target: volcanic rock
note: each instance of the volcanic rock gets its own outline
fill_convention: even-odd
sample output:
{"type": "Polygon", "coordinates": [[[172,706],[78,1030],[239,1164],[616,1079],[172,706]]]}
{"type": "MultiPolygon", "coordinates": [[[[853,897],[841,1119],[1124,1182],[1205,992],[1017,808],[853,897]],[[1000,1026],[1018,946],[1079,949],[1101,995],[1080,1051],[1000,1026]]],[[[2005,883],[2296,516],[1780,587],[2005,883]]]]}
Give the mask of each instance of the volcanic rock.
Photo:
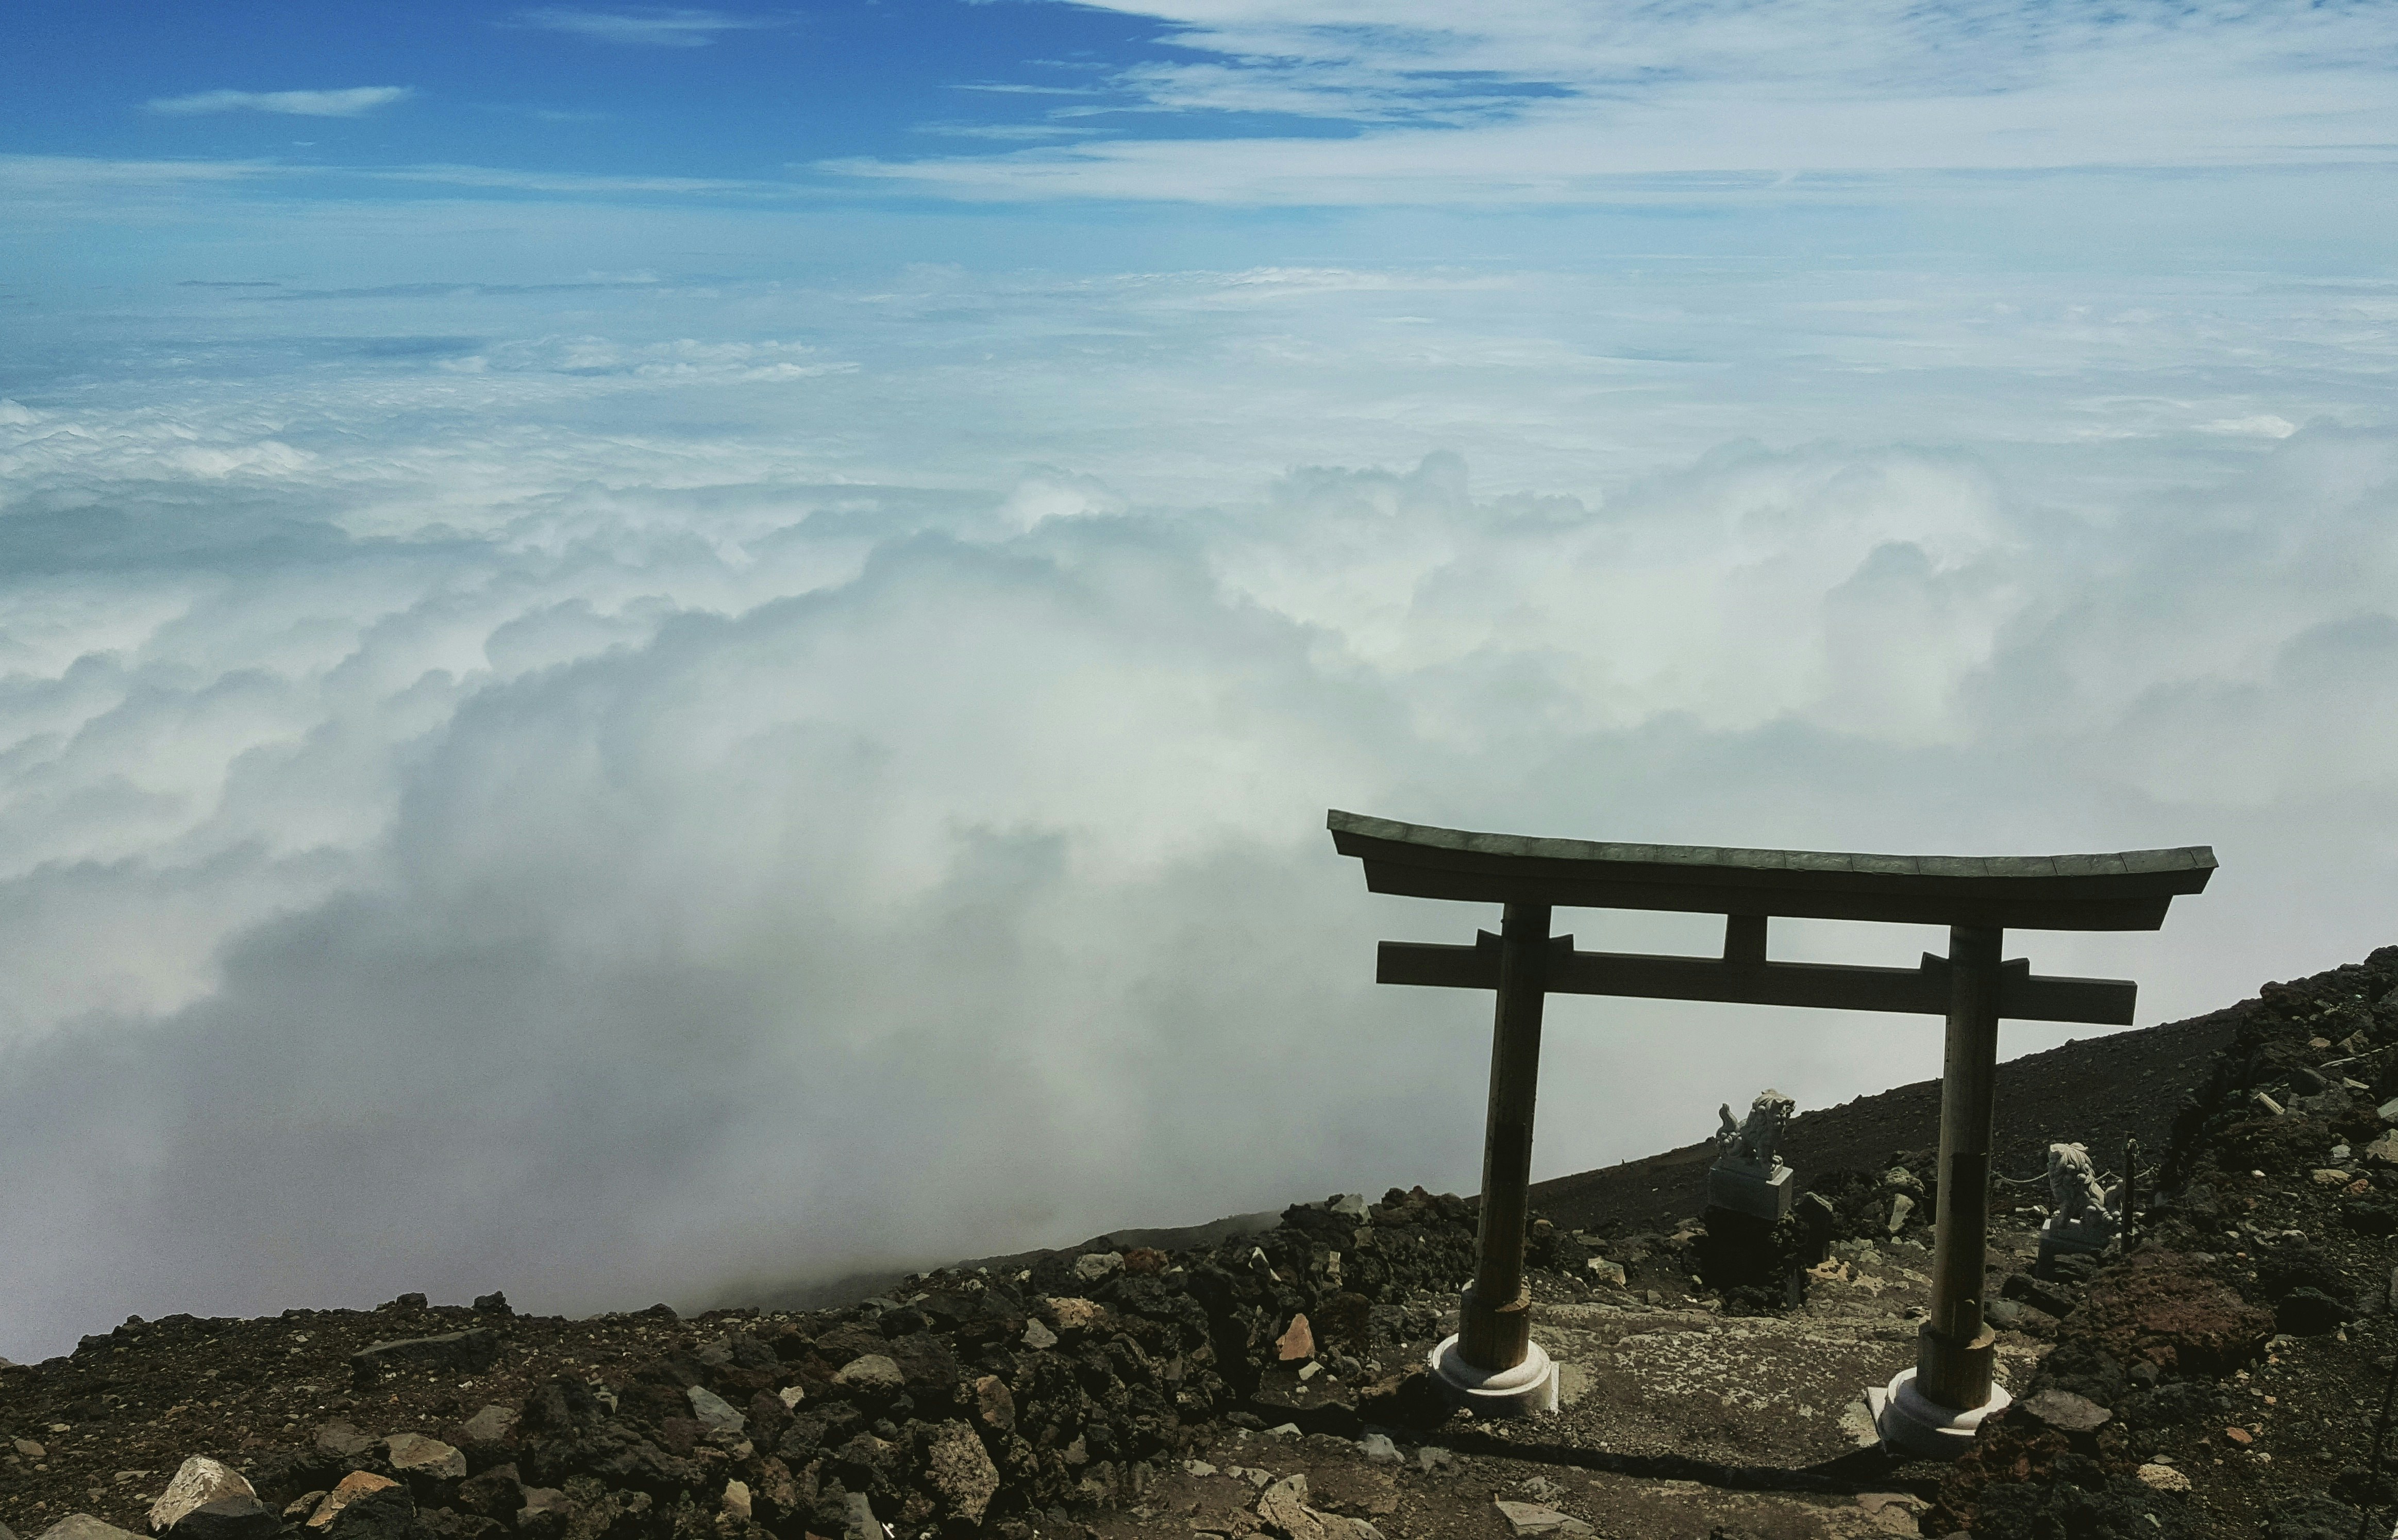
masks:
{"type": "Polygon", "coordinates": [[[964,1422],[944,1422],[924,1442],[926,1464],[925,1480],[948,1516],[972,1524],[979,1522],[1000,1486],[1000,1475],[980,1440],[964,1422]]]}
{"type": "MultiPolygon", "coordinates": [[[[694,1417],[707,1430],[735,1436],[742,1434],[748,1425],[745,1415],[713,1392],[700,1385],[687,1387],[685,1394],[694,1417]]],[[[861,1358],[857,1363],[868,1363],[869,1358],[861,1358]]],[[[847,1383],[864,1384],[863,1378],[847,1383]]],[[[882,1363],[890,1364],[888,1358],[880,1359],[882,1363]]]]}
{"type": "Polygon", "coordinates": [[[170,1530],[174,1540],[268,1540],[279,1533],[284,1524],[278,1514],[255,1497],[236,1495],[214,1499],[186,1513],[170,1530]]]}
{"type": "Polygon", "coordinates": [[[2112,1412],[2082,1396],[2062,1389],[2048,1389],[2028,1398],[2021,1403],[2028,1414],[2051,1426],[2069,1434],[2092,1433],[2113,1417],[2112,1412]]]}
{"type": "Polygon", "coordinates": [[[248,1479],[214,1459],[195,1455],[186,1459],[164,1493],[149,1509],[148,1520],[153,1533],[163,1533],[202,1506],[226,1498],[256,1498],[256,1493],[248,1479]]]}
{"type": "Polygon", "coordinates": [[[2300,1286],[2276,1304],[2274,1320],[2280,1331],[2301,1336],[2324,1334],[2337,1330],[2354,1316],[2354,1312],[2346,1303],[2317,1288],[2300,1286]]]}
{"type": "Polygon", "coordinates": [[[539,1536],[552,1533],[563,1526],[569,1516],[571,1505],[562,1490],[545,1487],[523,1488],[521,1508],[515,1521],[515,1527],[520,1532],[539,1536]]]}
{"type": "Polygon", "coordinates": [[[843,1387],[873,1395],[896,1395],[903,1388],[905,1382],[899,1367],[890,1357],[880,1354],[866,1354],[853,1359],[834,1375],[834,1383],[843,1387]]]}
{"type": "Polygon", "coordinates": [[[139,1536],[112,1525],[88,1514],[74,1513],[67,1516],[42,1532],[35,1540],[140,1540],[139,1536]]]}
{"type": "Polygon", "coordinates": [[[1107,1317],[1104,1307],[1092,1300],[1077,1297],[1052,1297],[1041,1302],[1042,1314],[1061,1335],[1096,1330],[1107,1317]]]}
{"type": "Polygon", "coordinates": [[[1295,1474],[1274,1480],[1262,1491],[1255,1506],[1258,1519],[1270,1532],[1287,1540],[1331,1540],[1332,1533],[1324,1515],[1308,1506],[1309,1484],[1306,1475],[1295,1474]]]}
{"type": "Polygon", "coordinates": [[[995,1374],[986,1374],[974,1381],[975,1409],[977,1419],[986,1427],[1002,1434],[1013,1432],[1016,1421],[1014,1399],[1006,1383],[995,1374]]]}
{"type": "Polygon", "coordinates": [[[518,1466],[505,1463],[462,1482],[457,1491],[455,1505],[461,1511],[505,1522],[511,1519],[524,1505],[524,1494],[518,1466]]]}
{"type": "Polygon", "coordinates": [[[505,1439],[517,1424],[519,1414],[514,1409],[495,1404],[483,1406],[461,1426],[461,1434],[473,1443],[499,1443],[505,1439]]]}
{"type": "Polygon", "coordinates": [[[2009,1274],[2000,1290],[2004,1299],[2030,1306],[2060,1319],[2073,1312],[2079,1302],[2069,1294],[2050,1287],[2028,1273],[2009,1274]]]}
{"type": "Polygon", "coordinates": [[[397,1368],[437,1368],[475,1373],[490,1367],[498,1353],[498,1336],[488,1328],[476,1327],[458,1331],[372,1344],[351,1356],[352,1375],[357,1384],[366,1386],[397,1368]]]}
{"type": "Polygon", "coordinates": [[[1592,1525],[1556,1509],[1538,1504],[1494,1498],[1494,1503],[1515,1534],[1520,1536],[1551,1535],[1590,1535],[1596,1533],[1592,1525]]]}
{"type": "Polygon", "coordinates": [[[398,1484],[390,1479],[369,1471],[356,1471],[344,1478],[330,1492],[307,1520],[307,1527],[321,1530],[328,1528],[345,1507],[375,1493],[394,1488],[398,1484]]]}
{"type": "Polygon", "coordinates": [[[395,1483],[361,1493],[341,1507],[325,1527],[329,1540],[424,1540],[424,1531],[408,1489],[395,1483]]]}
{"type": "Polygon", "coordinates": [[[467,1476],[467,1463],[462,1452],[453,1446],[417,1433],[408,1432],[394,1435],[384,1441],[388,1463],[403,1479],[422,1477],[435,1480],[462,1480],[467,1476]]]}

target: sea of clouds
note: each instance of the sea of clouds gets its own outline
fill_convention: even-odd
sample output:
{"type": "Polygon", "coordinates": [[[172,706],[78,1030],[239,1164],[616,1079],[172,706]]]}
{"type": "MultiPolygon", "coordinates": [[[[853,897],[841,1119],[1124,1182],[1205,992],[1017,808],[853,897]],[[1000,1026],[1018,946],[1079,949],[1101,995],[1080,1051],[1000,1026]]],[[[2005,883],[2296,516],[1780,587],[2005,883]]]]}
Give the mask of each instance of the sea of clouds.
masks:
{"type": "MultiPolygon", "coordinates": [[[[1905,851],[2036,852],[2212,843],[2224,870],[2156,936],[2014,938],[2042,970],[2138,978],[2145,1022],[2194,1013],[2398,938],[2398,423],[2387,395],[2398,287],[2280,277],[1947,277],[1660,262],[1549,273],[1395,265],[1002,279],[943,267],[808,288],[608,275],[557,288],[165,288],[15,369],[0,417],[0,1353],[39,1358],[130,1314],[250,1312],[505,1289],[523,1306],[584,1312],[1076,1238],[1400,1182],[1470,1191],[1477,1178],[1488,1002],[1371,985],[1377,939],[1466,939],[1491,913],[1369,897],[1321,829],[1327,806],[1455,826],[1609,838],[1905,851]]],[[[1570,1000],[1552,1007],[1536,1165],[1544,1176],[1686,1142],[1769,1081],[1814,1106],[1937,1072],[1937,1028],[1905,1019],[1570,1000]]],[[[1937,933],[1790,925],[1778,954],[1908,963],[1937,933]]],[[[1702,921],[1561,912],[1584,945],[1712,949],[1702,921]]],[[[2017,1026],[2008,1051],[2050,1046],[2075,1029],[2017,1026]]]]}

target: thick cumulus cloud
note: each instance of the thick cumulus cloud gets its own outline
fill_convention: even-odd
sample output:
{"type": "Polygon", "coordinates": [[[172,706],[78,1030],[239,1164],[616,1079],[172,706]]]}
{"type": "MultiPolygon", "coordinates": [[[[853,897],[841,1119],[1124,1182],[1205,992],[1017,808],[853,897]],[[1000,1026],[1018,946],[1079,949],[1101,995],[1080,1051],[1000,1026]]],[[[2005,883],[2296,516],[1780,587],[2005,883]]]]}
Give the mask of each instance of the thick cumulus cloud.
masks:
{"type": "MultiPolygon", "coordinates": [[[[2023,938],[2043,968],[2139,977],[2147,1020],[2186,1013],[2389,939],[2398,875],[2398,437],[2383,425],[2230,408],[2212,458],[2103,438],[2069,451],[2095,493],[2063,504],[2031,452],[1958,435],[1634,453],[1644,419],[1626,414],[1571,490],[1477,492],[1484,467],[1421,441],[1408,467],[1208,476],[1244,454],[1237,377],[1152,376],[1131,450],[1062,433],[1016,451],[1050,467],[1001,476],[1004,384],[942,356],[910,378],[842,346],[626,335],[454,339],[190,386],[139,381],[0,406],[7,582],[0,668],[0,1352],[40,1355],[131,1312],[257,1310],[501,1288],[538,1307],[590,1310],[1187,1220],[1355,1185],[1475,1181],[1485,1003],[1369,984],[1377,936],[1458,939],[1489,916],[1370,898],[1320,830],[1329,804],[1474,828],[1802,846],[2017,851],[2213,842],[2226,871],[2157,938],[2023,938]],[[911,480],[893,424],[910,402],[961,457],[911,480]]],[[[1933,1072],[1937,1034],[1908,1021],[1566,1001],[1550,1033],[1540,1164],[1556,1172],[1684,1141],[1767,1079],[1813,1103],[1933,1072]]],[[[1934,935],[1792,926],[1777,951],[1903,962],[1934,935]]],[[[1707,947],[1703,925],[1569,915],[1587,944],[1707,947]]],[[[1408,428],[1355,389],[1324,393],[1388,442],[1408,428]]],[[[1221,284],[1208,323],[1242,348],[1240,283],[1221,284]]],[[[1083,358],[1089,431],[1118,375],[1083,358]]],[[[1311,354],[1287,317],[1258,344],[1311,354]]]]}

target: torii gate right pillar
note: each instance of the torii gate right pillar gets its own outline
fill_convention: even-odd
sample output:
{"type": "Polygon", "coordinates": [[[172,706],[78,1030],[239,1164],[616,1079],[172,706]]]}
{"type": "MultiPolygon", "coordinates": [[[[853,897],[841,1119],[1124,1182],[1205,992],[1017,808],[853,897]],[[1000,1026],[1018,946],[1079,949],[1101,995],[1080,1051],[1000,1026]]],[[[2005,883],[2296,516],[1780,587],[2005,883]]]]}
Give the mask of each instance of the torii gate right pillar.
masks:
{"type": "Polygon", "coordinates": [[[1994,1380],[1995,1333],[1985,1321],[1986,1256],[1993,1136],[2002,932],[1998,927],[1959,925],[1951,928],[1933,1283],[1929,1318],[1919,1331],[1917,1365],[1867,1395],[1886,1441],[1910,1453],[1953,1459],[1970,1446],[1982,1420],[2011,1403],[2009,1393],[1994,1380]]]}
{"type": "Polygon", "coordinates": [[[1933,1290],[1930,1317],[1920,1332],[1916,1383],[1930,1399],[1947,1408],[1983,1408],[1992,1398],[1995,1334],[1984,1319],[1988,1196],[1992,1156],[2001,931],[1992,927],[1953,927],[1949,953],[1951,994],[1946,1034],[1933,1290]]]}

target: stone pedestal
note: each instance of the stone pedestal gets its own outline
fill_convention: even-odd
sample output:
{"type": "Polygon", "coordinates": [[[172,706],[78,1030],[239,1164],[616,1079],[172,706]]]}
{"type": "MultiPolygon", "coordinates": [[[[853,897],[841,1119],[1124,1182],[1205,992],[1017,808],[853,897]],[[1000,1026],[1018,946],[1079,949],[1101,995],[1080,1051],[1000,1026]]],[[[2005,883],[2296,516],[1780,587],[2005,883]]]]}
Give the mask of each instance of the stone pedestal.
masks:
{"type": "Polygon", "coordinates": [[[1537,1343],[1528,1343],[1525,1360],[1510,1369],[1487,1371],[1467,1363],[1458,1353],[1459,1338],[1452,1334],[1428,1354],[1428,1365],[1435,1384],[1452,1405],[1470,1407],[1477,1416],[1513,1416],[1558,1410],[1558,1367],[1537,1343]]]}
{"type": "Polygon", "coordinates": [[[2011,1397],[2003,1387],[1992,1385],[1988,1400],[1981,1407],[1960,1410],[1931,1401],[1917,1386],[1917,1369],[1909,1368],[1899,1372],[1886,1386],[1869,1387],[1866,1396],[1877,1427],[1886,1446],[1902,1454],[1946,1461],[1957,1458],[1971,1449],[1981,1420],[2011,1405],[2011,1397]]]}
{"type": "Polygon", "coordinates": [[[2038,1233],[2039,1251],[2037,1265],[2039,1276],[2047,1277],[2050,1262],[2058,1255],[2105,1253],[2120,1234],[2120,1222],[2104,1210],[2088,1211],[2073,1220],[2052,1214],[2038,1233]]]}
{"type": "Polygon", "coordinates": [[[1709,1170],[1709,1205],[1774,1223],[1790,1213],[1796,1194],[1793,1168],[1777,1165],[1770,1176],[1741,1166],[1718,1163],[1709,1170]]]}

